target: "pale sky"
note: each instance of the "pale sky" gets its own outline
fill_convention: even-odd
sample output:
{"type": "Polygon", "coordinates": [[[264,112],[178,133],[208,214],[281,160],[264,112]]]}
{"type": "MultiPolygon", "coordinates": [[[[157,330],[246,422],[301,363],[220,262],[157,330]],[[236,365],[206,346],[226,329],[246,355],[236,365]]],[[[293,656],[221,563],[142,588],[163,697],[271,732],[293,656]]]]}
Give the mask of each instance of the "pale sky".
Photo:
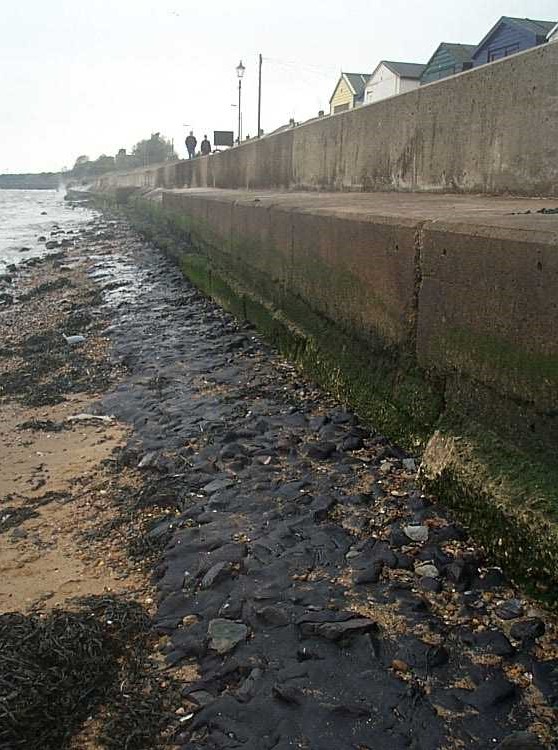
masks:
{"type": "Polygon", "coordinates": [[[237,78],[235,69],[241,58],[246,68],[243,84],[243,134],[255,135],[257,126],[257,53],[264,55],[263,79],[262,128],[267,132],[295,117],[298,122],[316,115],[320,109],[328,110],[328,101],[340,72],[371,72],[380,59],[426,62],[441,41],[477,44],[501,15],[558,20],[558,0],[422,0],[353,0],[349,3],[330,0],[243,0],[196,2],[175,0],[0,0],[0,173],[54,170],[72,166],[78,155],[115,154],[120,146],[130,150],[134,143],[156,131],[174,139],[179,155],[184,155],[184,137],[191,128],[199,139],[217,129],[236,129],[237,78]]]}

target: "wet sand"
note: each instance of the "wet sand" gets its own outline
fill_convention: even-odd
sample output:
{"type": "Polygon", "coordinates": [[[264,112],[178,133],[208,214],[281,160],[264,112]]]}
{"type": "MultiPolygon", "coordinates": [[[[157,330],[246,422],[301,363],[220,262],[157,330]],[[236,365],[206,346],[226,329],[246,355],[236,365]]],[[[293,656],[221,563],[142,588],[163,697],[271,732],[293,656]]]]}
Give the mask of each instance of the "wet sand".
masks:
{"type": "Polygon", "coordinates": [[[60,257],[23,268],[17,277],[16,304],[0,311],[1,478],[0,483],[0,608],[30,616],[80,608],[74,597],[109,595],[140,606],[151,621],[141,648],[148,661],[134,671],[134,708],[108,689],[68,726],[66,736],[28,747],[95,747],[270,748],[488,748],[521,730],[532,733],[520,747],[553,747],[558,687],[556,619],[513,588],[435,498],[424,496],[416,484],[414,460],[302,377],[247,325],[239,323],[189,285],[173,266],[123,224],[98,217],[60,257]],[[61,334],[87,337],[70,347],[61,334]],[[83,412],[106,418],[68,420],[83,412]]]}

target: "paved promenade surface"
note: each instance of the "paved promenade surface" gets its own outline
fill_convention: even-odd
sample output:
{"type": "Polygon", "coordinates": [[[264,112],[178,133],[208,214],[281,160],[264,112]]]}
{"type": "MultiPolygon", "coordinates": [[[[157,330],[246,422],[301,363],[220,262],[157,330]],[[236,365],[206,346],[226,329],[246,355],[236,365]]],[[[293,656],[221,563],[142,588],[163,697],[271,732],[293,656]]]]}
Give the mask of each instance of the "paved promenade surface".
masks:
{"type": "Polygon", "coordinates": [[[500,196],[388,192],[355,193],[295,192],[229,190],[205,188],[167,190],[166,192],[248,204],[260,203],[262,207],[272,206],[286,210],[332,215],[345,218],[362,219],[383,217],[400,220],[403,225],[411,225],[421,221],[490,229],[496,233],[500,230],[519,232],[518,239],[523,236],[528,239],[531,232],[558,237],[558,198],[504,197],[500,196]]]}
{"type": "MultiPolygon", "coordinates": [[[[164,651],[170,665],[196,664],[196,675],[184,688],[183,729],[178,738],[181,748],[244,748],[248,750],[406,748],[491,748],[516,731],[529,730],[543,737],[543,745],[521,734],[499,747],[552,747],[553,710],[558,694],[558,667],[553,620],[512,589],[477,546],[432,497],[424,497],[416,486],[413,460],[301,378],[248,327],[238,323],[191,287],[160,255],[118,228],[102,247],[123,254],[129,278],[139,280],[116,307],[110,333],[114,355],[131,373],[104,401],[102,409],[133,425],[134,435],[126,454],[157,482],[159,501],[177,509],[176,517],[157,524],[150,534],[169,539],[156,573],[160,595],[156,627],[166,637],[164,651]]],[[[99,266],[99,281],[108,288],[123,271],[107,256],[99,266]]]]}

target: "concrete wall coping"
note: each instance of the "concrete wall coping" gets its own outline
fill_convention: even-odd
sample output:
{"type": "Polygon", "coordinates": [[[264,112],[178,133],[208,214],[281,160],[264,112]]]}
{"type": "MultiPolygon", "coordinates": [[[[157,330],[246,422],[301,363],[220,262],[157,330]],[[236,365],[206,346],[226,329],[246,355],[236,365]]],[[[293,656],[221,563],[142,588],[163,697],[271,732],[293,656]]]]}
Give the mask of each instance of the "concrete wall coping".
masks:
{"type": "Polygon", "coordinates": [[[413,194],[407,193],[323,193],[233,190],[202,188],[167,190],[162,192],[188,195],[222,203],[242,204],[300,213],[326,214],[342,219],[372,222],[396,223],[407,227],[427,222],[430,231],[450,231],[463,234],[473,232],[479,236],[509,238],[516,241],[537,242],[558,247],[558,214],[536,213],[542,209],[558,210],[558,201],[554,199],[521,198],[494,196],[413,194]]]}

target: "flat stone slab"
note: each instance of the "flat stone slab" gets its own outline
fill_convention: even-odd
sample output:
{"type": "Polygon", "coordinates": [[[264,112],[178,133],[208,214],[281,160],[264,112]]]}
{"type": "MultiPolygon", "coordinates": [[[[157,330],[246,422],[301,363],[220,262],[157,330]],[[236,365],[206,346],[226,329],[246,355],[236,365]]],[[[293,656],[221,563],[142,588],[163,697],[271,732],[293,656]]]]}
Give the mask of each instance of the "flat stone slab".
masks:
{"type": "Polygon", "coordinates": [[[222,655],[234,649],[236,645],[246,640],[248,633],[248,629],[246,625],[227,619],[215,619],[210,621],[208,629],[209,643],[209,647],[215,650],[222,655]]]}

